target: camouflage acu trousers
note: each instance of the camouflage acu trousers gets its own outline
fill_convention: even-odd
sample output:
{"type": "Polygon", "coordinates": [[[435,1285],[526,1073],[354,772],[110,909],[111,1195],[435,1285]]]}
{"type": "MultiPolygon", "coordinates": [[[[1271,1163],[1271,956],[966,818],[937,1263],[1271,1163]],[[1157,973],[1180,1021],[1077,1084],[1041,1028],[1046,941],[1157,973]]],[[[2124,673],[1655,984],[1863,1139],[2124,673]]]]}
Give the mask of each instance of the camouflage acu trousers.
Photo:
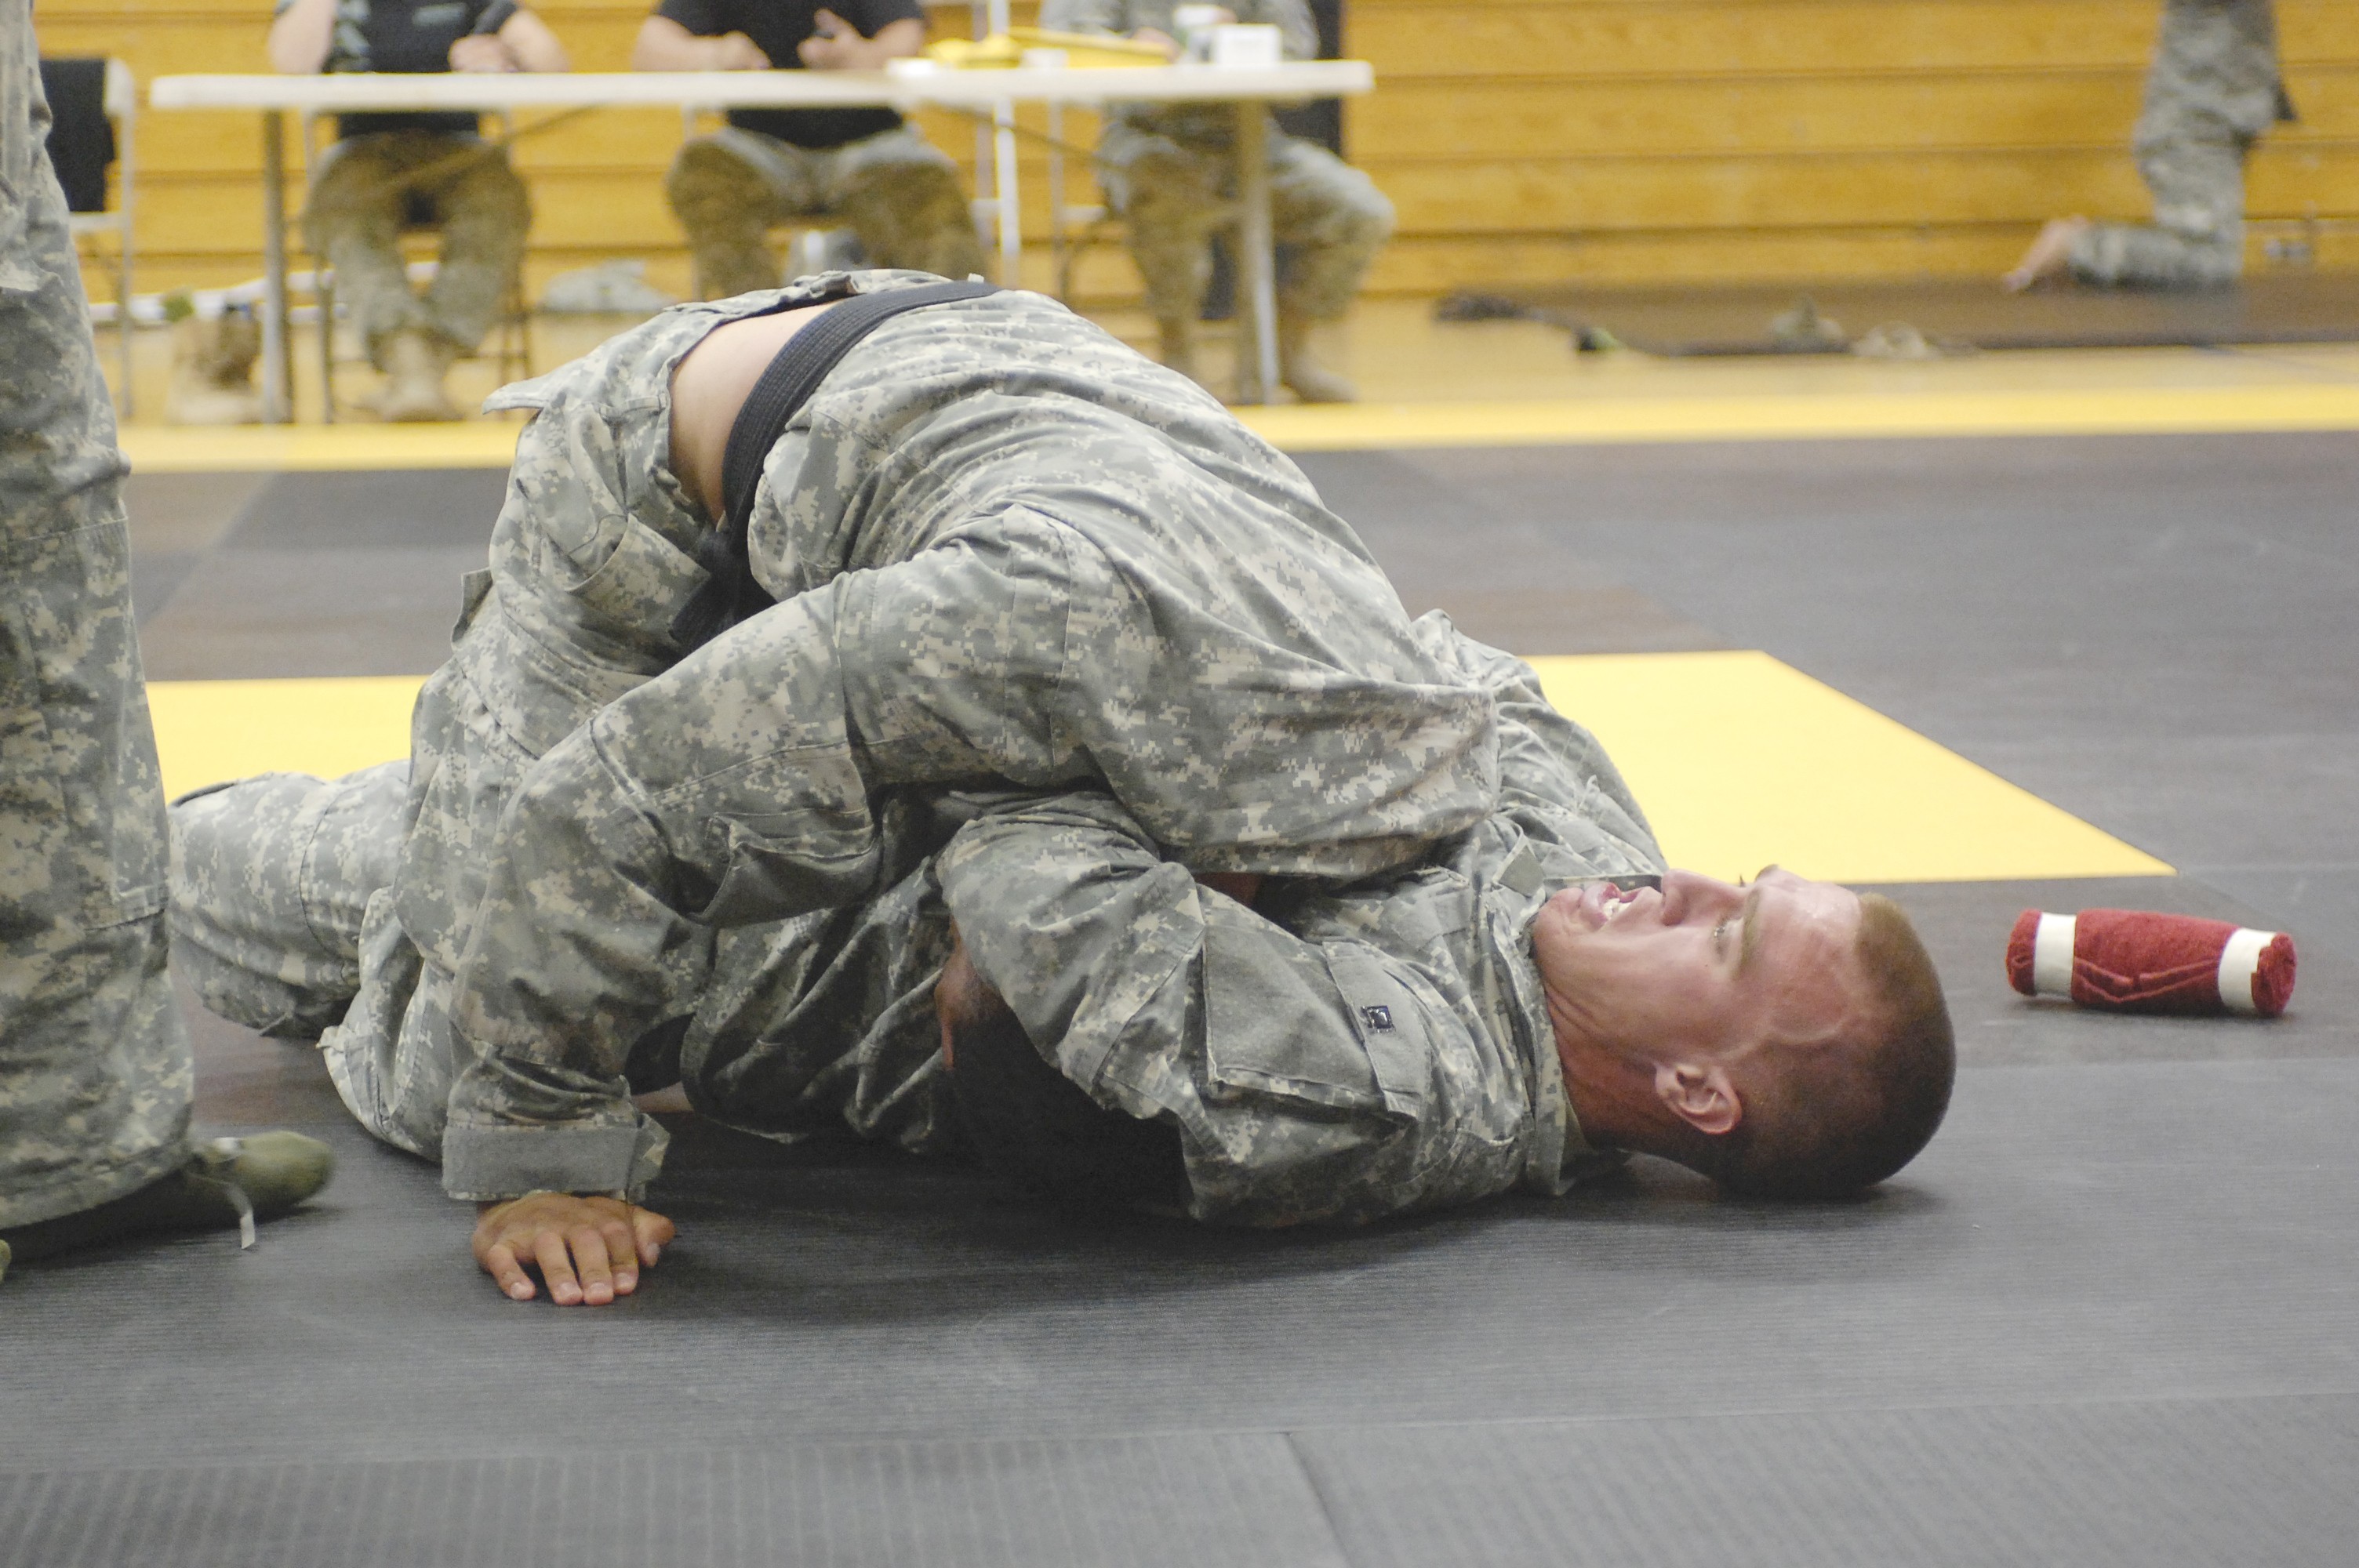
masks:
{"type": "Polygon", "coordinates": [[[952,162],[914,130],[904,126],[832,148],[804,148],[757,133],[729,127],[685,144],[667,174],[666,189],[673,211],[688,232],[702,297],[722,298],[779,286],[781,268],[766,240],[771,227],[797,219],[838,217],[855,230],[872,267],[924,271],[959,279],[984,271],[984,256],[952,162]]]}
{"type": "Polygon", "coordinates": [[[356,319],[381,369],[381,343],[395,331],[429,330],[463,352],[476,347],[497,318],[522,255],[530,222],[528,195],[504,152],[476,137],[426,131],[395,131],[355,137],[332,146],[314,178],[304,218],[309,244],[334,268],[337,295],[356,319]],[[397,238],[413,215],[427,217],[440,234],[441,255],[435,279],[421,298],[408,285],[397,238]]]}
{"type": "Polygon", "coordinates": [[[2201,139],[2163,134],[2149,139],[2142,135],[2136,150],[2138,168],[2154,200],[2154,221],[2148,224],[2098,224],[2076,243],[2070,261],[2074,276],[2100,285],[2158,287],[2205,287],[2232,284],[2241,274],[2244,258],[2244,164],[2250,144],[2241,140],[2201,139]]]}
{"type": "MultiPolygon", "coordinates": [[[[1158,320],[1193,321],[1199,313],[1210,275],[1209,242],[1213,233],[1235,222],[1233,159],[1228,147],[1174,137],[1145,126],[1116,121],[1106,125],[1096,156],[1108,201],[1126,220],[1129,248],[1145,281],[1150,308],[1158,320]]],[[[1368,177],[1315,144],[1272,131],[1268,138],[1273,238],[1292,254],[1279,283],[1281,308],[1313,320],[1336,318],[1347,309],[1373,260],[1394,229],[1394,208],[1368,177]]]]}
{"type": "Polygon", "coordinates": [[[27,0],[0,0],[0,1229],[27,1225],[98,1206],[145,1185],[182,1162],[192,1087],[192,1058],[164,968],[165,818],[130,602],[128,543],[118,484],[125,470],[96,358],[62,196],[42,146],[49,124],[27,0]]]}
{"type": "Polygon", "coordinates": [[[2134,145],[2138,169],[2153,199],[2153,221],[2147,224],[2100,224],[2081,239],[2070,259],[2074,276],[2098,285],[2196,288],[2232,283],[2243,269],[2244,162],[2254,143],[2274,121],[2293,116],[2282,87],[2271,0],[2165,0],[2156,53],[2147,79],[2134,145]]]}
{"type": "MultiPolygon", "coordinates": [[[[380,1013],[412,995],[424,968],[390,917],[407,827],[410,762],[402,760],[332,781],[285,773],[251,778],[185,797],[173,806],[173,962],[209,1010],[266,1034],[304,1040],[328,1035],[328,1064],[346,1098],[381,1137],[434,1155],[451,1071],[437,1008],[430,1048],[383,1053],[356,1048],[363,1040],[399,1040],[401,1017],[359,1017],[346,1043],[338,1026],[353,1007],[380,1013]]],[[[787,1141],[831,1128],[925,1151],[954,1143],[953,1114],[940,1074],[931,988],[950,947],[949,918],[926,859],[959,819],[905,800],[888,808],[887,860],[875,894],[852,907],[716,933],[711,973],[679,1017],[639,1040],[629,1058],[629,1079],[639,1092],[681,1083],[702,1113],[760,1135],[787,1141]]]]}

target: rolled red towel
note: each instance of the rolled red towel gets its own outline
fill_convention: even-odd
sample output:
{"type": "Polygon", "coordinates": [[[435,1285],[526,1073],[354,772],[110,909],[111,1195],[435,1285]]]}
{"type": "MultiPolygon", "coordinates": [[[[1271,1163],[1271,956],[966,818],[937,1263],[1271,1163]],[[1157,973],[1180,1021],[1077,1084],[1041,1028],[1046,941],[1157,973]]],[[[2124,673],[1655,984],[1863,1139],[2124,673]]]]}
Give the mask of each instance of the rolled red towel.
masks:
{"type": "Polygon", "coordinates": [[[2295,947],[2287,935],[2238,927],[2230,923],[2160,913],[2091,908],[2075,916],[2026,910],[2011,933],[2006,959],[2010,982],[2023,995],[2068,996],[2077,1003],[2122,1011],[2184,1014],[2241,1013],[2272,1018],[2283,1011],[2293,989],[2296,968],[2295,947]]]}

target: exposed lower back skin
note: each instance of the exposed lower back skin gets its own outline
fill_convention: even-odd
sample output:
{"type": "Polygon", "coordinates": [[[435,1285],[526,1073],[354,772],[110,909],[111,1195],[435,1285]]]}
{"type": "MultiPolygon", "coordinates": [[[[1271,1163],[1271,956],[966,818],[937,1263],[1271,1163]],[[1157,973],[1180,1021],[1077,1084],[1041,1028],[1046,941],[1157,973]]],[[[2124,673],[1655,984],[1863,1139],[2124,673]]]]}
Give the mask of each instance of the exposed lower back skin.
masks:
{"type": "Polygon", "coordinates": [[[718,517],[723,507],[723,475],[728,438],[745,399],[781,349],[802,329],[842,300],[838,300],[734,321],[718,327],[680,360],[672,378],[671,468],[690,494],[711,515],[718,517]]]}

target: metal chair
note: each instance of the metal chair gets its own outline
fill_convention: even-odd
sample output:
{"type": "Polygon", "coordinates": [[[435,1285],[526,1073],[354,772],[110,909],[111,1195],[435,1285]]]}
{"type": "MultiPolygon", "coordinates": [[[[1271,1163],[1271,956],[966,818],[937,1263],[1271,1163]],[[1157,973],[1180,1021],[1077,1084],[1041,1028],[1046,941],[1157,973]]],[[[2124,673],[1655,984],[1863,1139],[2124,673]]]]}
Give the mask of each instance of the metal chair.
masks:
{"type": "Polygon", "coordinates": [[[68,199],[70,232],[81,254],[86,241],[109,233],[114,237],[114,306],[119,353],[117,407],[126,419],[134,410],[132,370],[132,292],[135,248],[136,131],[137,87],[126,63],[113,58],[45,58],[39,61],[43,88],[53,115],[48,146],[68,199]],[[108,170],[114,170],[117,199],[111,208],[107,201],[108,170]]]}

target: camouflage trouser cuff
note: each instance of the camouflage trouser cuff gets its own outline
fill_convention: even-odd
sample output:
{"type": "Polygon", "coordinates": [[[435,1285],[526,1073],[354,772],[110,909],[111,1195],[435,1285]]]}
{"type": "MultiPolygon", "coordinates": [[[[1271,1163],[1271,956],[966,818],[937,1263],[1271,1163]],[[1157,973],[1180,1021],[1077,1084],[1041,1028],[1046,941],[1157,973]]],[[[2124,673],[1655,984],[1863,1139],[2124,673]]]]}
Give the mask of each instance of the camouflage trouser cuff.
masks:
{"type": "Polygon", "coordinates": [[[650,1122],[645,1126],[586,1125],[543,1127],[451,1125],[443,1140],[443,1185],[452,1198],[481,1202],[504,1201],[538,1191],[622,1195],[636,1202],[658,1167],[665,1135],[650,1122]]]}

